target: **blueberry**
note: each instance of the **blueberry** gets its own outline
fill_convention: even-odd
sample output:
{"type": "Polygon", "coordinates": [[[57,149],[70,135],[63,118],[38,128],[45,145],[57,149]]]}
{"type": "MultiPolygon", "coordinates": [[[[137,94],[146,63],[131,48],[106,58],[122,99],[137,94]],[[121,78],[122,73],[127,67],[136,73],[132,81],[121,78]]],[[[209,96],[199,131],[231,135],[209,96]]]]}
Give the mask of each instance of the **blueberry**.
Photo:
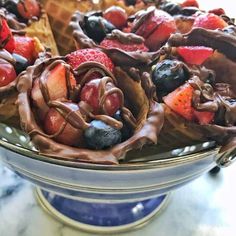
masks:
{"type": "Polygon", "coordinates": [[[197,12],[198,11],[200,10],[196,7],[185,7],[181,10],[181,14],[185,16],[191,16],[197,12]]]}
{"type": "Polygon", "coordinates": [[[0,6],[3,7],[9,12],[14,14],[18,17],[19,15],[17,7],[18,1],[10,0],[0,0],[0,6]]]}
{"type": "Polygon", "coordinates": [[[187,70],[182,62],[176,60],[172,60],[166,59],[156,65],[153,70],[152,75],[152,80],[155,85],[156,85],[157,91],[158,96],[163,96],[173,91],[178,87],[183,84],[184,84],[185,81],[189,79],[189,75],[187,71],[187,70]]]}
{"type": "Polygon", "coordinates": [[[230,35],[235,36],[236,36],[236,29],[234,25],[230,25],[230,26],[224,28],[223,31],[224,32],[230,35]]]}
{"type": "Polygon", "coordinates": [[[14,53],[12,55],[15,60],[16,60],[15,69],[17,74],[18,74],[26,69],[29,65],[28,60],[24,57],[18,54],[14,53]]]}
{"type": "Polygon", "coordinates": [[[118,110],[113,117],[114,118],[117,120],[122,122],[123,124],[123,126],[121,130],[122,137],[122,141],[124,141],[131,137],[132,133],[132,131],[131,127],[128,126],[125,122],[122,117],[122,114],[120,110],[118,110]]]}
{"type": "Polygon", "coordinates": [[[130,5],[135,5],[137,1],[135,0],[125,0],[125,4],[129,6],[130,5]]]}
{"type": "Polygon", "coordinates": [[[86,18],[85,19],[85,23],[84,27],[86,32],[88,36],[97,42],[101,42],[106,36],[108,34],[112,32],[115,28],[115,26],[102,17],[101,16],[97,16],[93,15],[86,18]]]}
{"type": "Polygon", "coordinates": [[[97,149],[99,150],[108,148],[113,146],[116,144],[121,142],[121,134],[120,130],[118,130],[110,126],[103,122],[98,120],[95,120],[90,123],[90,127],[86,129],[84,133],[85,141],[88,147],[92,149],[97,149]]]}
{"type": "Polygon", "coordinates": [[[166,2],[164,3],[160,6],[161,11],[162,10],[165,11],[171,15],[176,15],[181,13],[181,6],[179,4],[172,2],[166,2]]]}

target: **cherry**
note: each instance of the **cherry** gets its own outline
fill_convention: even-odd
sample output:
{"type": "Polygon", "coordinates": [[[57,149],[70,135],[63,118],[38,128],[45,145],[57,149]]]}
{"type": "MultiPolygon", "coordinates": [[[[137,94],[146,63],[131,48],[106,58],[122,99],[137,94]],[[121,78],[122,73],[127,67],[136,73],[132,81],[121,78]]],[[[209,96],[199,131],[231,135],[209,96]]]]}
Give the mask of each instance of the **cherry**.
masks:
{"type": "Polygon", "coordinates": [[[11,82],[15,80],[17,76],[14,68],[12,64],[11,64],[5,60],[4,59],[0,59],[0,87],[6,86],[7,85],[11,82]]]}
{"type": "Polygon", "coordinates": [[[110,22],[116,27],[119,29],[120,29],[126,26],[127,25],[127,21],[128,17],[124,9],[120,7],[116,6],[113,6],[109,8],[104,12],[103,16],[106,20],[110,22]]]}
{"type": "Polygon", "coordinates": [[[32,17],[39,17],[40,15],[40,6],[37,0],[26,0],[22,1],[19,1],[18,5],[17,6],[18,11],[21,17],[28,20],[28,19],[32,19],[32,17]]]}
{"type": "MultiPolygon", "coordinates": [[[[100,111],[99,102],[99,92],[100,94],[99,87],[100,82],[101,84],[101,79],[94,79],[85,84],[85,85],[82,89],[80,99],[81,97],[81,100],[86,102],[92,107],[93,111],[94,114],[98,114],[102,111],[100,111]]],[[[104,108],[107,112],[108,115],[113,116],[121,106],[121,101],[119,96],[117,93],[113,93],[109,95],[105,98],[104,104],[104,108]]],[[[110,82],[108,82],[105,87],[105,91],[109,91],[110,89],[115,88],[114,84],[110,82]]]]}
{"type": "MultiPolygon", "coordinates": [[[[83,142],[83,131],[82,129],[78,129],[72,126],[71,124],[67,123],[64,129],[59,135],[54,137],[55,140],[63,144],[71,146],[80,146],[83,142]]],[[[51,135],[55,134],[60,130],[62,126],[65,121],[65,118],[54,108],[50,108],[48,111],[44,120],[44,129],[47,134],[51,135]]],[[[75,111],[79,110],[79,106],[77,104],[71,103],[66,103],[67,106],[74,111],[75,111]]]]}

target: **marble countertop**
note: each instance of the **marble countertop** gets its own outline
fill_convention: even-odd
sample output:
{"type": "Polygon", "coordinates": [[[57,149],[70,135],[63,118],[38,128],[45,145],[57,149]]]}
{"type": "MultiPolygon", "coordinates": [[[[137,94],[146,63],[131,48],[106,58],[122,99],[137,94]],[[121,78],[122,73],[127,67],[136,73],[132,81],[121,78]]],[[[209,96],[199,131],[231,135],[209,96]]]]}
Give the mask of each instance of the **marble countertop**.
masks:
{"type": "MultiPolygon", "coordinates": [[[[157,235],[194,236],[235,236],[236,228],[235,220],[236,218],[236,191],[234,187],[236,176],[236,164],[221,171],[218,175],[214,176],[206,174],[193,182],[173,192],[166,208],[163,212],[155,217],[152,222],[140,229],[132,232],[120,234],[122,236],[138,236],[142,235],[151,236],[157,235]]],[[[35,199],[34,188],[29,182],[23,180],[5,167],[0,164],[0,236],[43,236],[86,236],[93,235],[84,232],[75,230],[60,223],[55,220],[50,216],[40,207],[35,199]]]]}

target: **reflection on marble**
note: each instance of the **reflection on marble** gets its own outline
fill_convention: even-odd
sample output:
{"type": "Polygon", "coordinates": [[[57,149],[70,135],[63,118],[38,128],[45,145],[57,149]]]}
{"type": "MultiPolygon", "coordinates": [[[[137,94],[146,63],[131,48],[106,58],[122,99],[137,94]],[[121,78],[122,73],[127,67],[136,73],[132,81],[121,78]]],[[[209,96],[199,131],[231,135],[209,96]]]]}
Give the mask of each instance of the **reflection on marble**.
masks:
{"type": "MultiPolygon", "coordinates": [[[[143,228],[133,232],[121,234],[121,236],[138,236],[143,235],[152,236],[156,235],[195,236],[234,236],[236,231],[236,226],[235,222],[236,216],[236,206],[235,202],[236,196],[236,191],[234,187],[236,176],[236,164],[222,171],[216,176],[212,176],[207,174],[186,186],[174,192],[166,209],[149,224],[143,228]]],[[[90,234],[74,230],[58,222],[45,213],[38,205],[34,197],[34,189],[32,185],[14,174],[0,164],[0,236],[79,236],[89,236],[90,234]]]]}

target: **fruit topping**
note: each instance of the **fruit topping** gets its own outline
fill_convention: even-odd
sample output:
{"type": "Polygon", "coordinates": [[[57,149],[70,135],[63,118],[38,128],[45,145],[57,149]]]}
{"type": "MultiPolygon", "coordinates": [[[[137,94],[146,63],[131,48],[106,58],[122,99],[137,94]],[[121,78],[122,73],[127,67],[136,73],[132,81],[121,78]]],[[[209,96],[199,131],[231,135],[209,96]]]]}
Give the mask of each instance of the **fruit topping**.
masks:
{"type": "Polygon", "coordinates": [[[137,0],[125,0],[125,3],[127,6],[134,5],[137,3],[137,0]]]}
{"type": "Polygon", "coordinates": [[[68,85],[69,83],[69,87],[73,88],[75,86],[76,82],[74,76],[70,73],[67,65],[61,62],[61,63],[54,65],[51,66],[50,70],[39,79],[39,78],[35,80],[31,93],[32,99],[34,104],[40,111],[40,115],[43,119],[49,108],[48,108],[47,102],[51,99],[51,100],[62,99],[66,99],[68,95],[68,85]],[[44,94],[44,98],[41,91],[41,90],[42,86],[43,87],[44,94]],[[68,74],[70,75],[68,79],[68,74]]]}
{"type": "Polygon", "coordinates": [[[225,15],[225,12],[223,8],[217,8],[215,9],[209,10],[209,13],[212,13],[219,16],[224,15],[225,15]]]}
{"type": "Polygon", "coordinates": [[[6,20],[1,16],[0,17],[0,49],[4,48],[5,49],[11,53],[14,51],[15,47],[15,41],[12,35],[12,33],[8,25],[6,20]]]}
{"type": "Polygon", "coordinates": [[[105,149],[113,146],[116,144],[121,142],[121,134],[120,130],[114,128],[99,120],[93,120],[90,124],[89,128],[85,129],[84,135],[85,141],[88,147],[92,149],[105,149]]]}
{"type": "MultiPolygon", "coordinates": [[[[83,130],[76,127],[74,127],[69,123],[66,120],[68,117],[67,118],[60,113],[60,108],[50,108],[46,115],[46,116],[44,120],[44,129],[47,134],[50,135],[54,136],[53,138],[57,141],[63,144],[65,144],[71,146],[78,146],[82,144],[83,142],[83,130]]],[[[71,110],[70,115],[74,112],[79,112],[79,107],[77,104],[71,103],[67,103],[66,106],[71,110]]]]}
{"type": "Polygon", "coordinates": [[[160,48],[166,41],[170,36],[170,35],[176,31],[176,26],[174,18],[166,12],[159,10],[151,8],[150,8],[148,13],[145,16],[143,16],[147,18],[142,20],[142,17],[138,19],[134,22],[134,26],[132,30],[134,32],[138,35],[142,36],[145,40],[145,44],[150,50],[154,51],[160,48]]]}
{"type": "Polygon", "coordinates": [[[152,74],[152,80],[155,85],[157,89],[157,93],[158,97],[161,97],[171,92],[181,85],[184,84],[185,81],[189,79],[189,74],[183,63],[179,61],[166,59],[157,64],[154,68],[152,74]]]}
{"type": "Polygon", "coordinates": [[[163,98],[165,104],[178,114],[186,119],[186,120],[191,121],[196,121],[201,124],[208,124],[212,122],[215,114],[216,113],[204,111],[198,111],[193,108],[192,103],[194,89],[193,88],[189,83],[185,83],[185,84],[179,87],[175,90],[163,98]]]}
{"type": "Polygon", "coordinates": [[[119,49],[129,52],[137,51],[144,52],[146,52],[150,50],[143,44],[145,43],[137,44],[139,43],[126,44],[122,43],[119,41],[115,39],[104,39],[101,43],[100,45],[105,48],[110,49],[115,48],[119,49]]]}
{"type": "Polygon", "coordinates": [[[88,36],[97,42],[101,42],[106,36],[108,34],[112,32],[115,28],[115,26],[111,23],[102,17],[100,16],[91,15],[93,16],[85,17],[84,28],[88,36]]]}
{"type": "Polygon", "coordinates": [[[15,62],[16,62],[14,66],[17,74],[18,74],[26,69],[29,65],[28,60],[24,57],[18,54],[14,53],[12,55],[15,60],[15,62]]]}
{"type": "Polygon", "coordinates": [[[183,47],[178,47],[177,50],[178,54],[183,58],[186,63],[196,65],[200,65],[204,63],[213,53],[213,49],[208,47],[198,46],[185,46],[183,47]]]}
{"type": "Polygon", "coordinates": [[[80,65],[85,62],[97,62],[103,65],[111,72],[113,71],[114,66],[111,60],[106,54],[99,50],[95,49],[82,49],[71,53],[66,56],[66,61],[71,65],[73,69],[75,69],[80,65]]]}
{"type": "Polygon", "coordinates": [[[34,17],[39,17],[40,15],[40,6],[38,1],[36,0],[25,0],[23,1],[19,1],[17,5],[17,9],[19,13],[19,15],[23,18],[28,20],[33,18],[34,17]]]}
{"type": "Polygon", "coordinates": [[[0,87],[6,86],[7,85],[11,82],[16,79],[16,73],[14,67],[10,63],[3,59],[0,59],[0,87]]]}
{"type": "Polygon", "coordinates": [[[197,1],[195,0],[186,0],[180,5],[183,7],[194,7],[199,8],[199,5],[197,1]]]}
{"type": "Polygon", "coordinates": [[[110,116],[113,116],[118,110],[121,106],[122,104],[122,100],[119,92],[116,91],[118,90],[114,85],[112,80],[107,78],[108,77],[105,77],[101,79],[96,79],[92,80],[85,84],[85,85],[82,89],[80,98],[81,100],[86,102],[92,107],[94,115],[95,114],[104,114],[104,113],[110,116]]]}
{"type": "Polygon", "coordinates": [[[38,57],[38,52],[36,49],[35,44],[35,39],[30,37],[24,36],[14,36],[16,48],[15,47],[14,53],[18,54],[27,59],[30,64],[33,64],[34,62],[38,57]]]}
{"type": "Polygon", "coordinates": [[[215,30],[216,29],[222,29],[229,25],[219,16],[212,13],[203,13],[196,17],[194,22],[193,27],[199,27],[207,29],[215,30]]]}
{"type": "Polygon", "coordinates": [[[180,14],[182,9],[181,10],[181,6],[178,3],[166,1],[167,2],[165,2],[160,5],[160,9],[170,14],[171,15],[175,15],[180,14]]]}
{"type": "Polygon", "coordinates": [[[124,9],[120,7],[116,6],[113,6],[109,8],[103,13],[103,17],[108,21],[113,24],[116,28],[121,29],[127,25],[127,21],[128,17],[124,9]]]}

